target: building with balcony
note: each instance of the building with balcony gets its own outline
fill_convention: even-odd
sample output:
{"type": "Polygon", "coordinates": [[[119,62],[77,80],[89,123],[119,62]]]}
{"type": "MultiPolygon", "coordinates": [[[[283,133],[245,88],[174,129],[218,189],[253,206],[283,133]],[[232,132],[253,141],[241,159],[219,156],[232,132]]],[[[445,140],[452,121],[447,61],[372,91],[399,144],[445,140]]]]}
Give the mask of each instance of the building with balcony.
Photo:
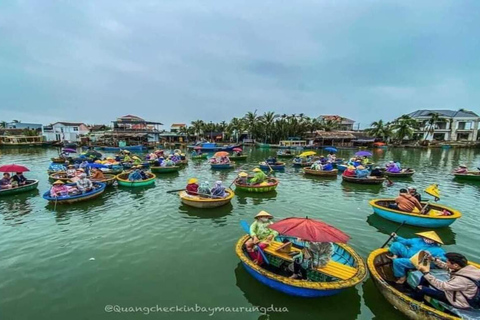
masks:
{"type": "Polygon", "coordinates": [[[422,140],[453,141],[476,141],[478,137],[478,133],[480,118],[478,115],[473,112],[461,109],[457,111],[453,110],[418,110],[409,114],[410,117],[420,122],[420,128],[414,133],[422,140]],[[438,114],[438,120],[432,125],[434,126],[429,125],[429,120],[438,114]]]}
{"type": "Polygon", "coordinates": [[[7,129],[24,129],[33,130],[41,132],[43,127],[43,125],[41,124],[30,123],[26,123],[18,121],[12,121],[14,122],[7,123],[6,126],[7,129]]]}
{"type": "Polygon", "coordinates": [[[160,142],[160,136],[162,123],[158,122],[147,121],[137,116],[131,115],[126,115],[116,119],[113,123],[112,131],[106,132],[95,140],[102,145],[113,146],[119,146],[150,145],[154,145],[160,142]]]}
{"type": "Polygon", "coordinates": [[[59,141],[80,142],[82,137],[89,133],[89,129],[84,123],[68,122],[57,122],[43,127],[43,131],[42,133],[46,140],[47,141],[59,141]]]}

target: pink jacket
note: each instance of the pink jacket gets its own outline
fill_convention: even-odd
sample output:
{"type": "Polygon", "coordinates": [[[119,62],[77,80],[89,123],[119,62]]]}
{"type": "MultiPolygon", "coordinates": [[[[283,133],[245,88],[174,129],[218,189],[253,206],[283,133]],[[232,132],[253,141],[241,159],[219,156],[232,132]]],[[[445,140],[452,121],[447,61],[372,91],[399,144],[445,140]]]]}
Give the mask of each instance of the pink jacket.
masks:
{"type": "MultiPolygon", "coordinates": [[[[469,265],[455,272],[451,272],[449,280],[444,282],[437,279],[432,275],[430,274],[425,275],[425,279],[436,288],[445,292],[446,297],[452,306],[463,309],[470,307],[464,295],[471,300],[477,291],[477,287],[473,282],[466,278],[457,275],[463,275],[476,280],[480,280],[480,269],[470,265],[469,265]]],[[[446,263],[439,261],[434,263],[442,269],[447,269],[446,263]]]]}

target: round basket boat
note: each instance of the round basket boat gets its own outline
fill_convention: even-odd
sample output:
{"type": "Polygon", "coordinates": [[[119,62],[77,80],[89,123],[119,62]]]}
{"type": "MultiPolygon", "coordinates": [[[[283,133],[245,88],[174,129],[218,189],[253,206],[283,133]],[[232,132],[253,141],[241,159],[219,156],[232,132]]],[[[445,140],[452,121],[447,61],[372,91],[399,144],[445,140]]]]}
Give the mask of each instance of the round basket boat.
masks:
{"type": "Polygon", "coordinates": [[[407,178],[413,176],[413,175],[415,172],[415,170],[411,170],[407,171],[404,171],[397,173],[388,172],[386,171],[383,173],[384,175],[385,176],[393,178],[407,178]]]}
{"type": "Polygon", "coordinates": [[[304,174],[307,175],[311,175],[327,177],[337,177],[338,171],[339,170],[335,169],[327,171],[310,169],[311,168],[304,168],[304,174]]]}
{"type": "Polygon", "coordinates": [[[211,169],[233,169],[235,164],[234,162],[229,162],[231,163],[224,163],[220,164],[216,163],[210,163],[211,169]]]}
{"type": "Polygon", "coordinates": [[[359,184],[372,185],[380,185],[386,180],[385,178],[375,177],[360,178],[344,176],[342,174],[342,180],[346,182],[359,184]]]}
{"type": "Polygon", "coordinates": [[[177,172],[182,168],[179,166],[171,166],[163,167],[153,166],[149,169],[154,173],[159,174],[170,173],[177,172]]]}
{"type": "Polygon", "coordinates": [[[69,159],[58,157],[56,158],[51,158],[51,161],[54,163],[60,164],[64,164],[64,163],[69,161],[69,159]]]}
{"type": "Polygon", "coordinates": [[[268,180],[259,184],[255,185],[248,185],[250,184],[245,185],[239,184],[236,179],[234,183],[236,188],[235,190],[237,191],[250,192],[259,193],[263,193],[273,191],[276,189],[279,183],[278,179],[273,178],[269,178],[268,180]]]}
{"type": "Polygon", "coordinates": [[[283,162],[277,162],[273,165],[269,165],[265,162],[260,162],[259,165],[260,169],[264,171],[268,171],[270,170],[277,171],[281,171],[285,169],[285,163],[283,162]]]}
{"type": "MultiPolygon", "coordinates": [[[[337,294],[348,288],[353,287],[364,280],[367,274],[365,262],[351,247],[345,244],[338,243],[334,243],[334,250],[331,261],[324,267],[309,270],[307,274],[307,280],[293,279],[274,272],[274,270],[282,270],[282,266],[291,264],[293,260],[292,256],[288,253],[284,253],[278,250],[283,243],[276,241],[272,241],[269,246],[264,249],[265,254],[270,262],[268,269],[254,263],[245,248],[245,243],[251,236],[245,235],[238,240],[235,250],[244,267],[251,276],[263,284],[273,289],[289,295],[307,298],[323,297],[337,294]]],[[[301,252],[301,248],[295,244],[291,249],[290,253],[297,253],[301,252]]]]}
{"type": "Polygon", "coordinates": [[[312,162],[294,162],[296,161],[292,162],[292,165],[295,167],[309,167],[314,163],[312,162]]]}
{"type": "MultiPolygon", "coordinates": [[[[388,302],[407,317],[414,320],[458,320],[462,319],[461,315],[464,311],[449,306],[451,313],[447,313],[436,309],[424,302],[417,301],[409,296],[407,292],[402,292],[402,286],[392,286],[396,279],[393,275],[392,266],[392,260],[387,257],[388,249],[384,248],[372,251],[367,259],[367,265],[372,279],[377,288],[388,302]]],[[[470,265],[480,268],[480,264],[468,261],[470,265]]],[[[469,317],[463,319],[474,319],[469,317]]]]}
{"type": "MultiPolygon", "coordinates": [[[[50,197],[50,191],[48,191],[43,194],[43,198],[47,200],[51,203],[62,204],[70,204],[78,202],[85,201],[95,198],[101,195],[104,191],[106,187],[106,183],[97,182],[93,182],[94,188],[89,192],[63,196],[57,197],[50,197]]],[[[76,184],[65,184],[71,187],[76,186],[76,184]]]]}
{"type": "Polygon", "coordinates": [[[104,183],[107,185],[105,186],[110,186],[114,185],[114,184],[116,180],[116,175],[112,174],[104,174],[105,178],[103,179],[91,179],[92,182],[99,182],[104,183]]]}
{"type": "Polygon", "coordinates": [[[188,165],[188,160],[186,159],[184,160],[180,160],[176,162],[175,161],[175,166],[184,166],[188,165]]]}
{"type": "Polygon", "coordinates": [[[49,177],[49,181],[52,182],[59,180],[65,183],[72,181],[70,179],[72,178],[68,178],[66,172],[55,172],[57,173],[50,174],[49,177]]]}
{"type": "Polygon", "coordinates": [[[37,189],[39,181],[40,180],[33,179],[31,180],[27,180],[25,184],[25,185],[20,186],[9,189],[0,189],[0,196],[8,196],[37,189]]]}
{"type": "MultiPolygon", "coordinates": [[[[462,216],[462,215],[459,211],[442,205],[429,203],[429,209],[425,214],[415,213],[411,213],[389,208],[389,204],[394,204],[396,199],[373,199],[368,203],[372,206],[374,213],[385,219],[399,223],[405,222],[405,224],[422,227],[435,228],[445,227],[450,225],[462,216]],[[441,214],[445,210],[450,212],[453,214],[448,216],[441,214]]],[[[426,203],[422,203],[422,205],[426,205],[426,203]]]]}
{"type": "Polygon", "coordinates": [[[148,179],[145,180],[129,181],[128,178],[129,173],[123,173],[116,176],[117,181],[120,186],[129,187],[141,187],[155,184],[155,178],[156,178],[155,174],[146,172],[148,179]]]}
{"type": "Polygon", "coordinates": [[[224,198],[204,198],[199,196],[187,194],[185,191],[181,191],[179,194],[182,203],[188,206],[205,209],[214,208],[229,204],[234,195],[234,191],[230,189],[226,189],[227,196],[224,198]]]}
{"type": "Polygon", "coordinates": [[[294,158],[295,156],[295,154],[289,154],[281,153],[277,153],[277,157],[280,158],[285,159],[294,158]]]}
{"type": "Polygon", "coordinates": [[[480,181],[480,172],[476,171],[473,172],[463,173],[454,173],[454,175],[455,179],[459,180],[472,181],[480,181]]]}

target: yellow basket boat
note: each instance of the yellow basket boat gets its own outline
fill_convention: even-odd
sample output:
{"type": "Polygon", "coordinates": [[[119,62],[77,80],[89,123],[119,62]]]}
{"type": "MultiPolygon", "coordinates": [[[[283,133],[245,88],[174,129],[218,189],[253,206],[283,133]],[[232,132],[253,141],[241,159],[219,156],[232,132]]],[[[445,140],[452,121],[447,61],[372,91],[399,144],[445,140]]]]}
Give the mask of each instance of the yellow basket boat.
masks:
{"type": "Polygon", "coordinates": [[[234,192],[230,189],[226,189],[227,196],[224,198],[204,198],[199,196],[187,194],[186,191],[181,191],[179,194],[182,203],[188,206],[205,209],[219,207],[228,204],[234,196],[234,192]]]}

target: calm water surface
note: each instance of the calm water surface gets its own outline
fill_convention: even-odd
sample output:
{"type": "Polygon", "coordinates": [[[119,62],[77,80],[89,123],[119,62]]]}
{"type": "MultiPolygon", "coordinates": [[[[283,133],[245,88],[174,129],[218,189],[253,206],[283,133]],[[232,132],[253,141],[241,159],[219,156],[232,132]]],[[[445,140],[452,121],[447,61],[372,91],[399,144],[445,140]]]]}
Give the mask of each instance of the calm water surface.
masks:
{"type": "MultiPolygon", "coordinates": [[[[473,167],[480,166],[479,150],[374,150],[374,161],[381,164],[392,159],[399,159],[404,167],[416,168],[417,172],[411,180],[395,181],[394,187],[373,187],[345,184],[339,179],[308,178],[292,167],[276,175],[281,181],[276,193],[267,195],[236,195],[230,205],[208,212],[183,206],[176,195],[164,191],[184,187],[188,178],[193,177],[209,181],[224,180],[228,186],[240,169],[249,169],[274,151],[260,150],[247,150],[250,159],[234,171],[211,171],[206,161],[193,162],[178,174],[159,176],[154,187],[141,189],[111,188],[100,198],[82,204],[52,207],[41,196],[49,187],[46,171],[52,157],[58,154],[54,149],[14,149],[0,151],[0,164],[14,163],[27,165],[31,170],[27,177],[40,179],[39,190],[9,198],[0,198],[0,212],[2,220],[0,227],[0,311],[2,319],[171,319],[403,319],[402,315],[385,301],[370,279],[336,296],[312,300],[289,297],[268,288],[257,282],[242,268],[234,251],[234,245],[243,232],[239,225],[241,219],[252,221],[252,217],[261,210],[270,211],[277,219],[292,216],[307,216],[320,219],[341,229],[352,237],[350,243],[363,258],[382,244],[397,225],[373,215],[368,202],[371,198],[396,196],[399,188],[414,185],[421,189],[432,183],[439,183],[442,194],[441,203],[458,209],[465,215],[449,228],[437,230],[447,245],[446,249],[465,253],[469,258],[480,261],[478,205],[480,184],[454,182],[449,172],[461,162],[473,167]],[[105,313],[105,305],[118,305],[124,307],[178,306],[225,307],[287,307],[289,312],[263,315],[259,312],[219,313],[210,316],[205,313],[105,313]]],[[[398,233],[408,237],[423,229],[405,227],[398,233]]],[[[356,150],[342,150],[338,156],[347,158],[356,150]]]]}

